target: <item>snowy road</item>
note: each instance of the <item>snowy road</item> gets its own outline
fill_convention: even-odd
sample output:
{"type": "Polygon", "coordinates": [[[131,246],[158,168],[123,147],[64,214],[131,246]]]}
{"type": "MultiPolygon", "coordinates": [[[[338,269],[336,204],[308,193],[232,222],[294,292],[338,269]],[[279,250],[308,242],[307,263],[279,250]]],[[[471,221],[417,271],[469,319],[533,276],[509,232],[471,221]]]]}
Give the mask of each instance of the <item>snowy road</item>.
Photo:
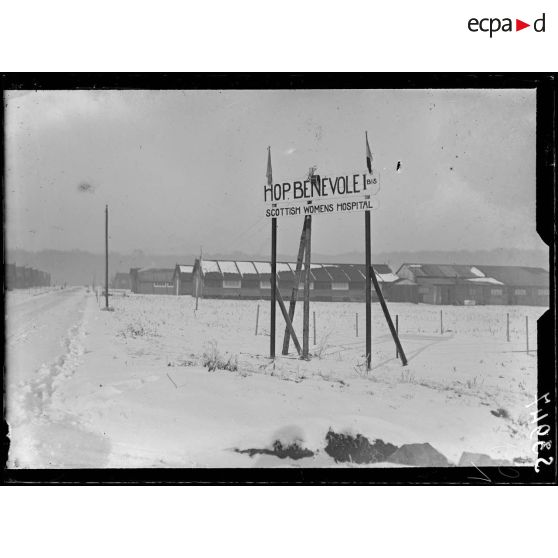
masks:
{"type": "Polygon", "coordinates": [[[6,332],[8,384],[31,380],[41,365],[50,363],[64,354],[68,331],[81,317],[85,304],[85,289],[71,288],[42,293],[36,296],[30,295],[26,296],[19,293],[9,293],[7,298],[6,315],[7,330],[6,332]]]}
{"type": "Polygon", "coordinates": [[[7,356],[7,413],[11,442],[9,466],[42,467],[57,467],[63,461],[66,466],[103,465],[105,453],[105,442],[82,428],[79,418],[63,411],[53,405],[55,393],[60,384],[72,377],[79,368],[83,351],[84,321],[87,305],[94,305],[94,299],[82,288],[70,288],[62,290],[54,290],[36,295],[21,293],[9,293],[7,301],[7,332],[6,336],[7,356]]]}

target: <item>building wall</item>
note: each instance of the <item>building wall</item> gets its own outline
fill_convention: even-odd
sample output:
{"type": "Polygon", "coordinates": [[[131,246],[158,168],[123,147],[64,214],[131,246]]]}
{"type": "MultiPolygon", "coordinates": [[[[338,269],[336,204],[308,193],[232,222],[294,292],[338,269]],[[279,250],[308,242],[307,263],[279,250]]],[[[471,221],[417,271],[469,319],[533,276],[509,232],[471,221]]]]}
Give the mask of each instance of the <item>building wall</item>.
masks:
{"type": "Polygon", "coordinates": [[[173,280],[173,294],[184,295],[192,295],[194,292],[194,279],[193,274],[189,273],[175,273],[173,280]]]}
{"type": "Polygon", "coordinates": [[[390,286],[389,301],[396,302],[409,302],[418,303],[418,285],[401,285],[395,284],[390,286]]]}
{"type": "Polygon", "coordinates": [[[549,288],[545,287],[509,287],[507,290],[507,296],[509,304],[518,305],[523,305],[542,306],[549,307],[549,288]]]}
{"type": "Polygon", "coordinates": [[[140,279],[137,284],[137,291],[134,291],[140,294],[159,294],[164,295],[175,294],[174,284],[170,282],[166,282],[144,281],[140,279]]]}
{"type": "Polygon", "coordinates": [[[6,288],[10,290],[13,289],[20,289],[46,286],[50,286],[50,274],[46,272],[25,266],[18,266],[14,264],[5,264],[5,274],[6,288]]]}

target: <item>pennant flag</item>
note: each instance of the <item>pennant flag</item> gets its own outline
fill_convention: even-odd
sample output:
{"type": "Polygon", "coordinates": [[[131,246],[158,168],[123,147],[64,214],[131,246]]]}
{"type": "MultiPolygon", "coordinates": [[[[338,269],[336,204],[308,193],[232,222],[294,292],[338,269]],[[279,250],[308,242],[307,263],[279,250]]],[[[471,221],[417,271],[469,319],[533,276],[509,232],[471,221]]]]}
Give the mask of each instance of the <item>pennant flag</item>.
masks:
{"type": "Polygon", "coordinates": [[[267,171],[266,173],[268,185],[272,185],[272,169],[271,160],[270,147],[268,147],[268,154],[267,171]]]}
{"type": "Polygon", "coordinates": [[[367,131],[366,134],[366,160],[367,168],[369,173],[372,174],[372,156],[369,145],[368,140],[367,131]]]}

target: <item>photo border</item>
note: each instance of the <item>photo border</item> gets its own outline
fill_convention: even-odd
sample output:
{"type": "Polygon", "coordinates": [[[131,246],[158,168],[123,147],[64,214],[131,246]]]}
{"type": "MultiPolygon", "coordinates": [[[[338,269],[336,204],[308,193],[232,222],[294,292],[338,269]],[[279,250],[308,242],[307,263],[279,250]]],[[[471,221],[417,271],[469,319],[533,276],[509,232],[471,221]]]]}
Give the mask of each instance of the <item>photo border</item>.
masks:
{"type": "MultiPolygon", "coordinates": [[[[552,402],[543,409],[548,415],[543,422],[551,427],[545,440],[552,440],[552,447],[538,456],[553,459],[552,466],[542,465],[539,474],[531,467],[459,467],[437,468],[408,467],[404,468],[209,468],[169,469],[165,468],[87,469],[6,469],[9,444],[8,429],[5,412],[6,390],[6,371],[4,366],[2,413],[1,484],[24,485],[66,485],[70,484],[137,485],[153,484],[170,485],[196,484],[211,485],[370,485],[508,485],[555,484],[558,480],[556,412],[557,408],[555,271],[556,207],[556,75],[551,73],[42,73],[0,73],[2,95],[1,128],[4,133],[5,90],[66,90],[70,89],[103,90],[181,90],[227,89],[231,90],[306,89],[513,89],[529,88],[536,90],[536,231],[549,248],[548,261],[550,277],[550,307],[538,321],[537,360],[538,398],[549,392],[552,402]]],[[[5,136],[3,132],[1,149],[4,221],[6,216],[5,195],[6,179],[5,156],[5,136]]],[[[4,235],[4,262],[6,262],[6,244],[4,235]]]]}

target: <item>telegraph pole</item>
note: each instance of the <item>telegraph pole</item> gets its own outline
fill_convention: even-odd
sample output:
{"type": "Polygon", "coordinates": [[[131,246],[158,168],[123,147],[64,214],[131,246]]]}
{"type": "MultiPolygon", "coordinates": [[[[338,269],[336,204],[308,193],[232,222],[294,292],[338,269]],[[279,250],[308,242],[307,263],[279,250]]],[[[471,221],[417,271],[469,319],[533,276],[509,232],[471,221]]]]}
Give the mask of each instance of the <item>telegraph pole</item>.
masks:
{"type": "Polygon", "coordinates": [[[108,293],[109,286],[108,255],[108,205],[106,205],[105,212],[105,308],[107,309],[109,308],[109,304],[108,293]]]}

